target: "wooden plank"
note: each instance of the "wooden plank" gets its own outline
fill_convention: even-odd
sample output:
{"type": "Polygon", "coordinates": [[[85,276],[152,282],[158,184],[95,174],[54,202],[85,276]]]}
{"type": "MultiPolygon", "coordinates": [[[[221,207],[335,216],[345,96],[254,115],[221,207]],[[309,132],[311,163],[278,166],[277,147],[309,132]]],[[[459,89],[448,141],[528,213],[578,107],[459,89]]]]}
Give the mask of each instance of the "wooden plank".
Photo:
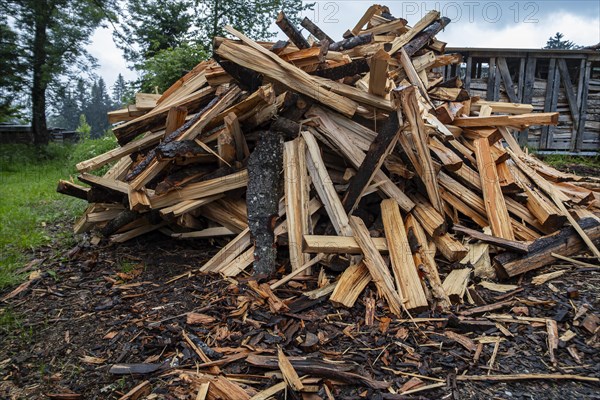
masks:
{"type": "Polygon", "coordinates": [[[394,287],[393,279],[387,266],[373,242],[368,230],[363,221],[359,218],[354,216],[350,216],[349,220],[355,239],[363,251],[364,257],[363,261],[368,269],[374,282],[385,298],[392,313],[400,317],[402,309],[403,300],[394,287]]]}
{"type": "Polygon", "coordinates": [[[587,117],[587,109],[589,90],[589,85],[591,73],[592,65],[590,61],[587,61],[585,65],[584,76],[582,84],[583,91],[582,93],[580,109],[580,119],[578,123],[577,137],[575,141],[575,145],[573,150],[578,150],[582,148],[585,130],[586,121],[587,117]]]}
{"type": "Polygon", "coordinates": [[[489,142],[484,138],[474,140],[478,170],[480,171],[480,177],[486,211],[491,228],[494,235],[509,240],[514,240],[514,235],[506,206],[499,182],[495,164],[491,157],[489,142]]]}
{"type": "Polygon", "coordinates": [[[578,127],[579,119],[579,111],[577,103],[576,94],[571,79],[565,59],[559,57],[558,62],[558,68],[560,76],[562,81],[566,96],[573,123],[573,131],[576,132],[578,127]]]}
{"type": "Polygon", "coordinates": [[[369,93],[379,96],[385,96],[388,77],[387,71],[390,58],[389,54],[382,49],[381,49],[371,57],[370,64],[369,93]]]}
{"type": "MultiPolygon", "coordinates": [[[[309,195],[309,182],[307,173],[306,158],[306,146],[303,138],[298,138],[284,144],[284,187],[288,236],[288,242],[290,257],[290,263],[293,271],[303,266],[309,259],[308,254],[303,253],[303,237],[309,233],[310,223],[310,215],[308,211],[309,195]]],[[[310,274],[310,270],[307,270],[306,274],[310,274]]]]}
{"type": "Polygon", "coordinates": [[[425,232],[422,227],[414,216],[409,214],[405,220],[406,235],[410,240],[414,263],[418,267],[419,271],[422,271],[429,284],[433,296],[442,310],[448,310],[451,305],[450,301],[443,287],[436,264],[434,257],[435,255],[435,250],[430,249],[425,232]]]}
{"type": "MultiPolygon", "coordinates": [[[[558,77],[558,70],[556,66],[556,58],[551,58],[549,62],[548,75],[546,82],[546,91],[544,105],[544,112],[550,112],[555,110],[555,99],[558,95],[558,88],[556,84],[558,77]]],[[[543,125],[541,132],[539,148],[542,149],[548,149],[551,142],[549,139],[549,128],[543,125]]]]}
{"type": "MultiPolygon", "coordinates": [[[[421,164],[421,169],[416,166],[420,164],[414,165],[420,177],[426,188],[429,199],[437,211],[443,215],[443,206],[439,191],[437,184],[437,174],[433,166],[430,153],[427,146],[427,133],[422,119],[419,110],[414,87],[408,87],[400,92],[403,111],[409,122],[411,129],[412,140],[421,164]]],[[[404,148],[407,152],[413,150],[404,148]]]]}
{"type": "Polygon", "coordinates": [[[436,235],[432,236],[432,240],[436,246],[437,250],[447,261],[452,262],[457,262],[463,259],[468,253],[468,249],[459,241],[453,236],[448,233],[445,233],[441,235],[436,235]]]}
{"type": "Polygon", "coordinates": [[[454,225],[452,229],[456,232],[465,234],[473,238],[492,245],[519,253],[523,254],[527,254],[529,251],[529,244],[519,241],[512,241],[493,236],[471,229],[464,227],[460,225],[454,225]]]}
{"type": "Polygon", "coordinates": [[[221,266],[229,264],[232,261],[245,251],[251,244],[251,237],[249,228],[247,228],[239,234],[218,252],[200,268],[200,272],[214,272],[220,269],[221,266]]]}
{"type": "Polygon", "coordinates": [[[496,101],[497,99],[494,94],[495,90],[494,83],[495,85],[496,73],[497,73],[496,68],[496,58],[492,56],[489,60],[488,67],[487,87],[486,94],[486,100],[491,101],[496,101]]]}
{"type": "Polygon", "coordinates": [[[510,102],[514,103],[518,103],[519,99],[517,94],[515,93],[515,89],[505,57],[498,57],[497,61],[497,65],[501,76],[504,83],[505,89],[510,102]]]}
{"type": "Polygon", "coordinates": [[[453,124],[460,127],[488,127],[493,126],[497,127],[504,126],[510,126],[523,128],[533,125],[558,125],[558,112],[548,112],[546,113],[535,113],[516,115],[508,115],[480,117],[456,117],[453,124]]]}
{"type": "Polygon", "coordinates": [[[405,300],[404,306],[409,310],[419,310],[426,309],[428,304],[412,255],[405,228],[397,203],[390,199],[386,199],[381,202],[381,214],[393,271],[397,288],[400,294],[405,300]]]}
{"type": "Polygon", "coordinates": [[[245,137],[240,127],[239,120],[237,116],[234,112],[231,112],[225,116],[223,121],[225,125],[226,130],[230,132],[234,139],[235,145],[236,157],[238,161],[242,161],[248,157],[250,153],[245,137]]]}
{"type": "Polygon", "coordinates": [[[485,105],[490,106],[495,113],[520,114],[525,114],[532,113],[534,109],[533,105],[529,104],[500,102],[494,101],[477,100],[471,102],[471,110],[477,111],[481,109],[481,107],[485,105]]]}
{"type": "Polygon", "coordinates": [[[197,183],[189,184],[180,190],[169,192],[163,195],[150,197],[150,204],[153,209],[161,208],[170,206],[184,200],[195,200],[208,197],[242,187],[246,187],[248,180],[248,175],[247,170],[244,170],[225,176],[197,183]]]}
{"type": "Polygon", "coordinates": [[[159,132],[149,133],[143,137],[135,141],[130,142],[121,147],[116,148],[107,152],[87,160],[81,162],[76,165],[77,170],[80,172],[85,172],[98,169],[111,162],[119,159],[134,152],[143,150],[158,143],[164,135],[164,131],[157,131],[159,132]]]}
{"type": "Polygon", "coordinates": [[[349,225],[348,217],[331,181],[320,153],[319,147],[314,137],[310,132],[305,131],[301,133],[306,143],[306,153],[307,167],[315,188],[320,198],[323,203],[331,222],[337,234],[343,236],[352,236],[352,230],[349,225]]]}
{"type": "Polygon", "coordinates": [[[394,148],[397,142],[400,127],[397,113],[392,113],[387,120],[379,133],[372,143],[369,149],[355,175],[351,180],[342,202],[346,213],[352,214],[358,205],[362,196],[369,184],[380,170],[380,168],[387,156],[394,148]]]}
{"type": "MultiPolygon", "coordinates": [[[[307,253],[340,254],[361,254],[361,249],[359,245],[353,237],[321,235],[304,235],[303,240],[303,251],[307,253]]],[[[388,252],[387,242],[385,238],[371,238],[377,250],[384,253],[388,252]]]]}
{"type": "MultiPolygon", "coordinates": [[[[525,70],[525,79],[523,87],[522,97],[521,101],[525,104],[531,104],[533,97],[533,93],[535,81],[535,73],[537,60],[533,55],[528,55],[527,58],[525,70]]],[[[528,135],[530,129],[526,128],[520,132],[518,136],[519,146],[526,146],[528,143],[528,135]]]]}

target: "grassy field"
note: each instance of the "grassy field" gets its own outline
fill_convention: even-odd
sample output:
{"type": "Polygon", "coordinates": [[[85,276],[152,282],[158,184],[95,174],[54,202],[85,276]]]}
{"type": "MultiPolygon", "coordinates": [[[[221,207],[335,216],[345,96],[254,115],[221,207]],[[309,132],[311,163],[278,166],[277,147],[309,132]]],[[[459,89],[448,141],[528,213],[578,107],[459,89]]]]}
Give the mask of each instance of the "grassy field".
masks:
{"type": "Polygon", "coordinates": [[[16,273],[36,247],[50,243],[54,240],[60,240],[68,244],[72,237],[69,229],[60,230],[58,237],[50,238],[50,231],[56,231],[52,227],[58,223],[72,223],[78,214],[84,210],[86,202],[56,193],[58,179],[68,179],[76,173],[74,166],[78,161],[92,157],[116,146],[116,142],[111,135],[95,140],[86,140],[77,144],[51,144],[44,148],[38,149],[32,146],[22,145],[0,145],[0,249],[0,289],[18,282],[23,278],[16,273]]]}

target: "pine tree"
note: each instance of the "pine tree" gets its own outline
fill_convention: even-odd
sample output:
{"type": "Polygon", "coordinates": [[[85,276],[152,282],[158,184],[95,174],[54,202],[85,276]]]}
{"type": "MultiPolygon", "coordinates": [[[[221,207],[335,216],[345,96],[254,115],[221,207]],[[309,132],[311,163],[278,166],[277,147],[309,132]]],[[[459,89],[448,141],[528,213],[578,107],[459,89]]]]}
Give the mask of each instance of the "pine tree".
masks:
{"type": "Polygon", "coordinates": [[[25,66],[19,53],[18,42],[18,37],[8,23],[0,6],[0,72],[0,105],[0,123],[20,116],[20,107],[15,102],[24,83],[25,66]]]}
{"type": "Polygon", "coordinates": [[[51,85],[70,72],[94,65],[85,48],[93,31],[108,14],[115,0],[0,0],[0,8],[7,8],[15,20],[19,41],[19,51],[26,56],[27,71],[31,101],[31,119],[35,145],[48,144],[49,136],[46,123],[47,101],[47,92],[51,85]]]}
{"type": "Polygon", "coordinates": [[[124,100],[127,90],[127,85],[124,78],[122,74],[119,73],[116,81],[112,88],[112,100],[114,104],[115,108],[123,108],[126,104],[124,100]]]}
{"type": "Polygon", "coordinates": [[[91,137],[99,137],[103,135],[109,127],[107,113],[112,110],[113,106],[111,99],[107,92],[106,84],[102,78],[100,78],[92,84],[89,101],[84,111],[87,121],[91,127],[91,137]]]}
{"type": "Polygon", "coordinates": [[[571,41],[567,40],[563,40],[564,34],[557,32],[554,36],[549,38],[544,49],[578,49],[582,47],[577,45],[571,41]]]}

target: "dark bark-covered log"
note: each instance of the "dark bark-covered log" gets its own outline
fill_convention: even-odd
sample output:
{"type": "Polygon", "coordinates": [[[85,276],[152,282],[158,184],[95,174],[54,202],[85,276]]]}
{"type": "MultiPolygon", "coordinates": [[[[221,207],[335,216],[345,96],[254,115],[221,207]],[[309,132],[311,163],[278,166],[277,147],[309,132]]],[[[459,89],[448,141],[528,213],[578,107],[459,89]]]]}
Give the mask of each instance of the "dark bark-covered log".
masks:
{"type": "Polygon", "coordinates": [[[140,217],[140,214],[137,212],[129,210],[124,210],[115,218],[107,223],[106,226],[101,229],[102,236],[108,237],[116,232],[121,228],[126,225],[134,221],[140,217]]]}
{"type": "Polygon", "coordinates": [[[111,203],[128,204],[128,196],[122,193],[114,191],[108,190],[98,187],[91,187],[87,193],[87,199],[88,203],[111,203]]]}
{"type": "Polygon", "coordinates": [[[286,96],[283,107],[279,114],[284,117],[290,120],[297,122],[303,119],[305,111],[308,111],[314,102],[311,98],[295,93],[288,92],[290,96],[286,96]]]}
{"type": "Polygon", "coordinates": [[[208,104],[191,119],[174,131],[167,135],[161,144],[154,149],[150,151],[142,161],[134,167],[132,171],[125,177],[125,180],[130,182],[145,170],[152,162],[156,158],[159,151],[174,141],[197,122],[198,120],[216,104],[217,104],[221,96],[217,96],[211,100],[208,104]]]}
{"type": "Polygon", "coordinates": [[[352,213],[360,201],[362,194],[381,166],[389,151],[393,148],[397,141],[397,134],[399,130],[399,121],[397,113],[393,112],[388,119],[370,146],[365,157],[356,174],[351,180],[348,188],[342,202],[344,209],[348,214],[352,213]]]}
{"type": "Polygon", "coordinates": [[[253,93],[263,84],[263,76],[249,69],[227,60],[223,60],[215,53],[213,53],[213,59],[230,75],[243,90],[253,93]]]}
{"type": "Polygon", "coordinates": [[[254,151],[249,157],[248,166],[248,173],[249,177],[246,197],[248,214],[248,223],[255,247],[254,273],[258,275],[270,275],[276,271],[276,258],[277,254],[274,239],[274,223],[277,218],[282,189],[281,179],[283,168],[283,141],[281,136],[271,131],[265,131],[260,133],[259,140],[254,151]]]}
{"type": "Polygon", "coordinates": [[[307,17],[305,17],[301,23],[301,25],[305,28],[314,36],[321,41],[327,40],[330,43],[334,43],[334,40],[330,37],[324,32],[315,24],[307,17]]]}
{"type": "Polygon", "coordinates": [[[158,161],[176,160],[180,160],[188,158],[195,158],[203,156],[213,156],[202,147],[192,140],[186,140],[182,141],[175,141],[166,143],[156,148],[156,157],[158,161]]]}
{"type": "Polygon", "coordinates": [[[358,46],[368,44],[372,42],[373,38],[373,34],[364,34],[356,36],[337,42],[332,43],[328,46],[330,51],[339,51],[348,50],[358,46]]]}
{"type": "MultiPolygon", "coordinates": [[[[570,256],[588,248],[582,240],[574,228],[569,226],[554,234],[542,237],[532,242],[529,246],[529,252],[527,256],[510,252],[502,253],[494,258],[494,266],[499,274],[504,273],[505,276],[512,277],[534,269],[537,269],[556,261],[556,258],[550,254],[555,253],[566,256],[570,256]]],[[[597,242],[600,238],[600,222],[593,218],[586,218],[579,221],[579,224],[592,241],[597,242]]]]}
{"type": "Polygon", "coordinates": [[[342,65],[341,66],[327,69],[318,70],[313,73],[314,75],[332,80],[338,80],[349,76],[353,76],[359,74],[367,72],[370,70],[367,60],[364,58],[360,58],[348,64],[342,65]]]}
{"type": "Polygon", "coordinates": [[[296,46],[299,49],[306,49],[310,48],[310,45],[306,39],[302,35],[299,31],[294,24],[292,24],[286,16],[282,10],[278,16],[276,22],[277,25],[296,46]]]}
{"type": "Polygon", "coordinates": [[[276,54],[278,54],[282,52],[290,43],[289,41],[285,40],[279,40],[271,47],[270,51],[271,51],[276,54]]]}
{"type": "Polygon", "coordinates": [[[451,78],[436,85],[434,86],[436,87],[449,88],[460,88],[463,86],[462,81],[459,76],[455,76],[451,78]]]}
{"type": "Polygon", "coordinates": [[[279,116],[271,125],[270,129],[275,132],[282,134],[285,140],[291,140],[298,136],[300,132],[300,124],[285,117],[279,116]]]}
{"type": "MultiPolygon", "coordinates": [[[[289,361],[297,372],[317,377],[324,377],[352,384],[364,385],[373,389],[385,389],[391,385],[383,381],[376,381],[365,376],[349,372],[351,366],[340,364],[328,364],[322,361],[318,360],[299,357],[289,357],[289,361]]],[[[247,357],[246,362],[255,366],[268,369],[278,369],[278,361],[277,357],[262,356],[252,354],[247,357]]]]}
{"type": "Polygon", "coordinates": [[[415,36],[410,42],[403,47],[410,58],[413,55],[419,50],[425,46],[430,40],[446,26],[452,21],[448,17],[443,17],[436,21],[431,24],[420,33],[415,36]]]}
{"type": "Polygon", "coordinates": [[[454,232],[462,233],[471,237],[475,239],[481,240],[483,242],[515,252],[525,254],[529,253],[529,244],[522,242],[509,240],[494,236],[488,235],[484,233],[471,229],[465,227],[460,225],[454,225],[453,228],[454,232]]]}
{"type": "Polygon", "coordinates": [[[59,193],[86,200],[88,199],[88,194],[91,189],[71,182],[70,181],[60,180],[57,187],[57,192],[59,193]]]}

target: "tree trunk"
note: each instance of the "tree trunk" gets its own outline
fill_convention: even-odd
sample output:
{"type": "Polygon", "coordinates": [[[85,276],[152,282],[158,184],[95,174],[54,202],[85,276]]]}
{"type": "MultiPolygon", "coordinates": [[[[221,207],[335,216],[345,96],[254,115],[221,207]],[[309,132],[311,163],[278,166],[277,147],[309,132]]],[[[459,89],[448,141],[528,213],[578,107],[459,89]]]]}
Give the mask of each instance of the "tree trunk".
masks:
{"type": "Polygon", "coordinates": [[[32,127],[34,143],[36,146],[49,144],[49,134],[46,123],[46,91],[48,83],[48,79],[44,72],[44,66],[46,62],[47,55],[45,46],[47,41],[47,27],[51,13],[47,6],[46,1],[36,2],[36,11],[35,28],[32,51],[33,60],[32,64],[33,68],[33,78],[31,95],[32,105],[32,127]]]}

